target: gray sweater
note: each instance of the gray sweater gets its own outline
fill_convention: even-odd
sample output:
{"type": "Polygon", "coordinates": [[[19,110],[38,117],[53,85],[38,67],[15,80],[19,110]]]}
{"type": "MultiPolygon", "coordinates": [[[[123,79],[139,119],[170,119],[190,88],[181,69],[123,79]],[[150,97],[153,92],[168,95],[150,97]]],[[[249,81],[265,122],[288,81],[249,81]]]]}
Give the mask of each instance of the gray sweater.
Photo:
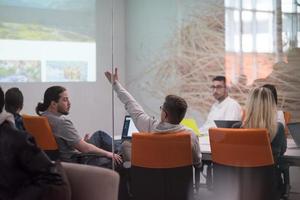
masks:
{"type": "Polygon", "coordinates": [[[116,93],[121,102],[124,104],[125,108],[129,114],[132,118],[135,125],[140,132],[160,133],[167,132],[176,132],[185,131],[191,134],[193,165],[201,165],[201,155],[198,137],[195,134],[192,130],[186,127],[179,124],[176,125],[165,122],[161,122],[145,113],[145,112],[141,106],[132,96],[128,91],[127,92],[117,80],[113,86],[116,93]]]}

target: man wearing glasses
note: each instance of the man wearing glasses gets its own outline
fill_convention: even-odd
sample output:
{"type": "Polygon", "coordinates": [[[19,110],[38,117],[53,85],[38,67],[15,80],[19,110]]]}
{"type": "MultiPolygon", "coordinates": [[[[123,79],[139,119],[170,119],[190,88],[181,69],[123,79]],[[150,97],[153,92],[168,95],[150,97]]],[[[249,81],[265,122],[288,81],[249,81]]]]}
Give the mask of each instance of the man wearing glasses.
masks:
{"type": "Polygon", "coordinates": [[[206,134],[208,133],[208,129],[212,127],[216,127],[214,120],[241,120],[241,118],[242,112],[241,107],[237,101],[228,96],[228,89],[226,83],[226,78],[223,76],[217,76],[212,80],[213,82],[211,88],[214,97],[217,101],[213,104],[207,117],[207,119],[200,129],[201,132],[206,134]]]}

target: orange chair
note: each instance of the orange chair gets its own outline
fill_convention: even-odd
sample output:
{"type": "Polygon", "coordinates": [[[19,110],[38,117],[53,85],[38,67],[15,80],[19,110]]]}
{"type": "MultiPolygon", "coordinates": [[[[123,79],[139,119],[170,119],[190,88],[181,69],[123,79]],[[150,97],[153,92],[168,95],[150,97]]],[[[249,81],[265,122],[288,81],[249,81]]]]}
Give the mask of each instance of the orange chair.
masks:
{"type": "Polygon", "coordinates": [[[292,119],[291,113],[287,111],[284,112],[284,116],[285,122],[286,124],[291,122],[291,117],[292,119]]]}
{"type": "Polygon", "coordinates": [[[51,129],[47,118],[45,117],[39,116],[23,115],[23,120],[26,131],[27,131],[34,137],[37,144],[41,149],[45,151],[48,156],[53,160],[54,160],[58,159],[59,155],[58,145],[57,144],[54,136],[51,129]]]}
{"type": "Polygon", "coordinates": [[[189,199],[190,195],[192,195],[192,158],[191,139],[190,134],[182,132],[178,133],[134,133],[132,139],[132,155],[131,178],[131,182],[133,199],[154,200],[174,200],[189,199]]]}
{"type": "Polygon", "coordinates": [[[284,113],[285,127],[285,132],[286,138],[288,136],[289,132],[287,125],[287,124],[291,122],[291,119],[292,117],[290,112],[285,111],[284,113]]]}
{"type": "Polygon", "coordinates": [[[215,191],[216,199],[244,200],[249,199],[261,200],[266,199],[276,199],[277,195],[275,191],[276,185],[275,167],[268,133],[266,129],[243,129],[221,128],[211,128],[209,131],[211,149],[213,165],[213,186],[215,191]]]}

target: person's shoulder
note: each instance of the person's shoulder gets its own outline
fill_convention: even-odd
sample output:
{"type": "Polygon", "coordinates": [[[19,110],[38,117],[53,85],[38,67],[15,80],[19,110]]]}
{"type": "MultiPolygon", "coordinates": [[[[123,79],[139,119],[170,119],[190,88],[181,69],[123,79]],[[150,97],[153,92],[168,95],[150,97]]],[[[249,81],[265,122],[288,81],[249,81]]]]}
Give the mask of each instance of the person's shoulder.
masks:
{"type": "Polygon", "coordinates": [[[237,100],[233,99],[232,97],[228,96],[226,99],[228,104],[239,106],[240,106],[240,105],[237,100]]]}
{"type": "Polygon", "coordinates": [[[277,110],[277,114],[280,115],[284,115],[284,114],[283,110],[277,110]]]}
{"type": "Polygon", "coordinates": [[[64,121],[64,118],[61,116],[59,116],[53,113],[49,112],[48,113],[47,111],[43,113],[42,116],[47,117],[49,121],[60,122],[60,121],[64,121]]]}
{"type": "Polygon", "coordinates": [[[24,138],[28,138],[30,135],[25,131],[19,130],[15,128],[17,127],[13,126],[15,125],[9,122],[10,121],[6,121],[2,123],[0,127],[1,127],[1,132],[6,133],[7,136],[14,138],[15,141],[18,142],[23,141],[19,139],[24,138]]]}
{"type": "Polygon", "coordinates": [[[211,106],[210,111],[212,111],[214,107],[218,107],[219,104],[221,104],[217,101],[215,101],[211,106]]]}
{"type": "Polygon", "coordinates": [[[194,131],[190,128],[188,127],[184,127],[183,130],[183,132],[191,135],[192,137],[192,139],[196,139],[198,137],[194,131]]]}
{"type": "Polygon", "coordinates": [[[284,139],[285,141],[286,137],[285,134],[285,130],[284,126],[281,122],[277,122],[277,130],[276,135],[274,139],[276,140],[280,140],[284,139]],[[275,139],[276,138],[278,139],[275,139]]]}
{"type": "Polygon", "coordinates": [[[48,117],[55,117],[57,116],[53,113],[48,111],[46,111],[42,113],[41,116],[48,117]]]}
{"type": "Polygon", "coordinates": [[[51,126],[58,127],[67,127],[72,126],[72,122],[64,116],[62,115],[55,115],[54,113],[46,112],[41,115],[47,117],[49,122],[51,126]]]}
{"type": "Polygon", "coordinates": [[[12,114],[4,111],[0,113],[0,124],[1,124],[6,121],[8,121],[10,123],[14,125],[15,122],[14,117],[12,114]]]}
{"type": "Polygon", "coordinates": [[[64,116],[61,116],[59,121],[57,122],[57,126],[61,131],[62,132],[65,134],[67,134],[71,132],[74,133],[78,134],[78,132],[74,125],[72,121],[64,116]]]}
{"type": "Polygon", "coordinates": [[[237,103],[237,101],[233,98],[231,96],[227,96],[226,99],[226,101],[233,103],[237,103]]]}
{"type": "Polygon", "coordinates": [[[277,122],[278,126],[278,131],[283,131],[284,133],[284,126],[281,122],[277,122]]]}

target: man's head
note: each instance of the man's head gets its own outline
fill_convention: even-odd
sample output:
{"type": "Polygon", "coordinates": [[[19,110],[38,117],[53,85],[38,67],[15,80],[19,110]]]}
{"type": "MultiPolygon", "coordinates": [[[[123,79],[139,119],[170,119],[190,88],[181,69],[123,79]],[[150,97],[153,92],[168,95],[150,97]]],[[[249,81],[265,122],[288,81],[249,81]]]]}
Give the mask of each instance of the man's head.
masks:
{"type": "Polygon", "coordinates": [[[2,113],[4,105],[4,93],[1,87],[0,88],[0,113],[2,113]]]}
{"type": "Polygon", "coordinates": [[[213,94],[214,98],[220,102],[224,100],[228,95],[226,83],[226,78],[223,76],[218,76],[214,77],[212,81],[213,81],[213,83],[211,87],[213,94]]]}
{"type": "Polygon", "coordinates": [[[60,86],[54,86],[50,87],[46,90],[44,95],[44,99],[43,103],[38,103],[37,107],[36,108],[36,112],[39,116],[41,113],[39,112],[43,112],[47,110],[54,113],[66,115],[69,114],[69,110],[71,105],[69,99],[67,91],[64,87],[60,86]]]}
{"type": "Polygon", "coordinates": [[[161,108],[161,121],[163,122],[167,122],[173,124],[178,124],[181,122],[185,115],[187,109],[187,105],[186,101],[182,98],[178,96],[174,95],[168,95],[167,97],[166,95],[165,101],[162,107],[161,108]]]}
{"type": "Polygon", "coordinates": [[[18,113],[22,110],[23,106],[23,102],[24,100],[22,92],[17,88],[15,87],[7,90],[5,94],[5,110],[10,113],[14,114],[18,113]]]}

